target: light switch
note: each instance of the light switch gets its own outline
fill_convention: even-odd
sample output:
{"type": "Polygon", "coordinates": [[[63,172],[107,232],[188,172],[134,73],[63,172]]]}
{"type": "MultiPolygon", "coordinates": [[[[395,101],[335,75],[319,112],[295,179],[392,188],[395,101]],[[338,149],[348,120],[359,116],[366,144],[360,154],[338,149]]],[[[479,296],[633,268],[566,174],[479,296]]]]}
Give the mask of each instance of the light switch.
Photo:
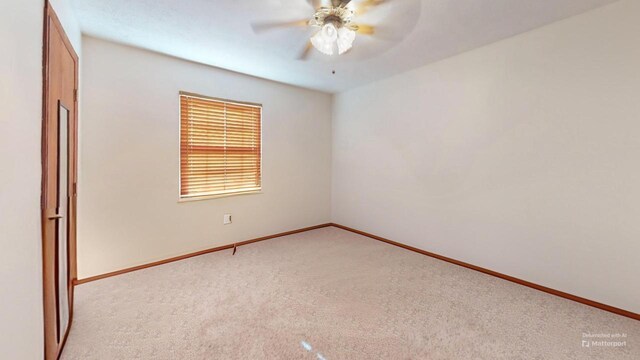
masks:
{"type": "Polygon", "coordinates": [[[223,223],[225,225],[230,224],[232,223],[231,214],[224,214],[223,223]]]}

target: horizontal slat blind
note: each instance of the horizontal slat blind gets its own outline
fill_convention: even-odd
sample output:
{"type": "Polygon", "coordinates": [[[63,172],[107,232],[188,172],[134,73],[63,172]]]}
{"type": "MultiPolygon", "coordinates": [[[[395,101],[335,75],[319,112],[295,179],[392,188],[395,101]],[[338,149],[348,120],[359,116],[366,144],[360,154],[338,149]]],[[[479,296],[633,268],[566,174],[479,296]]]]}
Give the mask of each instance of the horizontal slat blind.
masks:
{"type": "Polygon", "coordinates": [[[181,140],[180,157],[180,198],[195,198],[203,196],[217,195],[260,190],[261,186],[261,106],[255,105],[241,104],[180,93],[181,140]]]}

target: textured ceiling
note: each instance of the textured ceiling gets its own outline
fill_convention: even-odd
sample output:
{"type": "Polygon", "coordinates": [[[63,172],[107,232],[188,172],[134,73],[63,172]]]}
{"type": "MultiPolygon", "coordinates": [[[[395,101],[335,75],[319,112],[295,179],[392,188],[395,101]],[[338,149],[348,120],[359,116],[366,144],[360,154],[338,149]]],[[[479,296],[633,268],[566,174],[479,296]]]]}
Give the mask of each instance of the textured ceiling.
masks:
{"type": "Polygon", "coordinates": [[[354,21],[378,26],[378,36],[359,35],[354,42],[354,49],[345,55],[328,57],[313,50],[307,61],[297,60],[298,55],[305,46],[311,30],[304,28],[283,28],[255,35],[251,26],[251,22],[287,21],[310,18],[314,11],[306,0],[74,0],[73,5],[83,33],[193,61],[294,85],[330,92],[338,92],[402,72],[536,28],[544,25],[616,1],[607,0],[390,0],[354,21]]]}

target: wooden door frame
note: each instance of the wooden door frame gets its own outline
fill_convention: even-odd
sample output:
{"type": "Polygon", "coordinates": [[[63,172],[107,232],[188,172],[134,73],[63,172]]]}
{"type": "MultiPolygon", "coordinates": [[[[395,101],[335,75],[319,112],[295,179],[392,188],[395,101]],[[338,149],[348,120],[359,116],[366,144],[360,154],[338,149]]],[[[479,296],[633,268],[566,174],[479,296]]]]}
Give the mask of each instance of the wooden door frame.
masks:
{"type": "Polygon", "coordinates": [[[70,202],[68,209],[70,219],[77,219],[77,200],[78,144],[78,98],[77,94],[78,80],[79,57],[68,38],[60,21],[49,1],[44,0],[43,54],[43,80],[42,123],[42,148],[41,152],[42,160],[41,207],[41,221],[43,252],[42,256],[43,266],[43,295],[44,317],[44,351],[45,359],[49,360],[58,359],[66,341],[73,319],[73,303],[74,293],[73,285],[77,279],[76,236],[77,225],[75,221],[69,221],[68,235],[69,241],[68,247],[69,275],[68,283],[69,305],[69,323],[59,344],[56,339],[56,312],[52,312],[49,305],[56,294],[52,294],[47,286],[48,282],[56,275],[51,273],[46,258],[46,252],[45,225],[49,218],[46,209],[48,172],[48,120],[50,115],[48,103],[50,82],[49,75],[49,47],[51,30],[54,26],[61,36],[64,44],[74,60],[74,86],[73,117],[68,120],[73,124],[73,133],[68,134],[69,139],[73,138],[73,147],[71,151],[73,162],[67,166],[73,166],[73,178],[69,178],[73,183],[70,202]]]}

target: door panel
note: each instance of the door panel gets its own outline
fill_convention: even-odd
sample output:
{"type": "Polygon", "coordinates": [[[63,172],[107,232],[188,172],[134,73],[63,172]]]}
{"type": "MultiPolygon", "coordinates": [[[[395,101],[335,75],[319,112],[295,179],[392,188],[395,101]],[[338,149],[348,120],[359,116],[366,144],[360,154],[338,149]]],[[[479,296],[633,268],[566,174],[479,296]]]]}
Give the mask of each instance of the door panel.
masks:
{"type": "Polygon", "coordinates": [[[63,345],[73,317],[73,282],[76,277],[75,256],[75,228],[77,173],[77,104],[76,99],[78,58],[51,6],[47,3],[45,23],[43,133],[42,231],[43,239],[43,280],[44,304],[45,356],[47,360],[57,359],[63,345]]]}

